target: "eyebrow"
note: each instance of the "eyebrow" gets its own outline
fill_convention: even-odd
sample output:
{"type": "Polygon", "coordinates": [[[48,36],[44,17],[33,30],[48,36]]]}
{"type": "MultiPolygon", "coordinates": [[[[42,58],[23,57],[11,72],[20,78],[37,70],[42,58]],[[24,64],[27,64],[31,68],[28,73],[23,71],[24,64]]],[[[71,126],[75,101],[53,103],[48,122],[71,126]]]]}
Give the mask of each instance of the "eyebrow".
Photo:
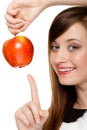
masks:
{"type": "MultiPolygon", "coordinates": [[[[84,43],[84,42],[76,38],[70,38],[68,39],[67,39],[63,42],[69,42],[76,41],[80,43],[84,43]]],[[[55,40],[50,44],[54,43],[58,43],[57,44],[59,43],[55,40]]]]}
{"type": "Polygon", "coordinates": [[[77,41],[81,43],[82,43],[84,42],[75,38],[71,38],[66,40],[67,42],[76,41],[77,41]]]}

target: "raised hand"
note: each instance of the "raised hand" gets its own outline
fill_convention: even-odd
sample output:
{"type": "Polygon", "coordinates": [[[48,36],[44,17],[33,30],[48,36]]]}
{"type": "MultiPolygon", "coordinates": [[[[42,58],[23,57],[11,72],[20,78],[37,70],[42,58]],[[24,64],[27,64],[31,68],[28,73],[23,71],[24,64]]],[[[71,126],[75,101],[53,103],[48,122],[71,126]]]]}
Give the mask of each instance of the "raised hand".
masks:
{"type": "Polygon", "coordinates": [[[45,4],[42,4],[43,1],[39,0],[24,0],[26,1],[22,0],[13,0],[9,5],[7,9],[5,17],[8,28],[11,33],[16,34],[20,32],[20,31],[24,31],[31,23],[42,11],[45,7],[45,4]]]}
{"type": "Polygon", "coordinates": [[[9,5],[7,9],[5,17],[8,28],[11,33],[16,34],[20,32],[25,30],[40,13],[46,8],[50,6],[57,5],[87,5],[87,0],[79,0],[81,1],[76,0],[72,1],[74,0],[66,1],[68,0],[13,0],[9,5]]]}
{"type": "Polygon", "coordinates": [[[33,77],[29,75],[28,78],[30,83],[31,93],[32,100],[28,103],[27,103],[22,107],[15,113],[15,118],[18,130],[42,130],[43,125],[47,119],[48,117],[48,111],[46,110],[41,110],[40,102],[39,99],[36,85],[35,81],[33,77]]]}

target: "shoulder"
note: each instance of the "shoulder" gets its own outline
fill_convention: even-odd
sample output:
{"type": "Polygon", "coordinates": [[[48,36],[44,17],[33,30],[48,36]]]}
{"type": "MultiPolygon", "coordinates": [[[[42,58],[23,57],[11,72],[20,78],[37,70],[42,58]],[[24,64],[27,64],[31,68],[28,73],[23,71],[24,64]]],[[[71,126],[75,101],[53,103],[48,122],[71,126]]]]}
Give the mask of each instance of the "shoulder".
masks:
{"type": "Polygon", "coordinates": [[[76,109],[72,108],[68,110],[65,115],[63,121],[67,123],[74,122],[78,119],[83,116],[86,111],[87,113],[87,110],[85,109],[76,109]]]}
{"type": "Polygon", "coordinates": [[[65,123],[67,122],[63,122],[60,128],[60,130],[86,130],[87,128],[87,110],[83,113],[84,114],[76,119],[78,120],[74,120],[76,121],[65,123]]]}

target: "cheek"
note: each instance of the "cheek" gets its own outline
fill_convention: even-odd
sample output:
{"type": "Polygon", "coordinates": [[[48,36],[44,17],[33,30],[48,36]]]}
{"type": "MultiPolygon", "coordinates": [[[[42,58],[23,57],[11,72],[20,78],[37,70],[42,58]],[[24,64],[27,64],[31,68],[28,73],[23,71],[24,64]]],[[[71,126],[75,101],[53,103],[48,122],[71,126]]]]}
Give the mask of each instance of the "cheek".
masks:
{"type": "Polygon", "coordinates": [[[52,56],[50,52],[49,59],[50,65],[52,61],[52,56]]]}
{"type": "Polygon", "coordinates": [[[52,53],[50,53],[49,60],[49,61],[53,68],[54,61],[54,57],[52,53]]]}
{"type": "Polygon", "coordinates": [[[51,67],[54,71],[56,74],[57,72],[55,59],[55,55],[51,54],[50,55],[49,60],[51,67]]]}
{"type": "Polygon", "coordinates": [[[82,52],[84,53],[80,53],[74,57],[75,63],[77,63],[77,66],[82,66],[83,67],[87,66],[87,52],[82,52]]]}

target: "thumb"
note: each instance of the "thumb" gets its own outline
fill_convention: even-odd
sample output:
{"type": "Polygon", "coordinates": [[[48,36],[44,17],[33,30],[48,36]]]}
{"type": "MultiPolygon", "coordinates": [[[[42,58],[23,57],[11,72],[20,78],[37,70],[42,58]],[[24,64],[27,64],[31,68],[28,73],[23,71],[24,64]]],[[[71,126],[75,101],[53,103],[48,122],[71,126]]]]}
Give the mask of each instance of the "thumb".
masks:
{"type": "Polygon", "coordinates": [[[41,121],[43,125],[46,121],[49,115],[49,114],[48,110],[42,110],[40,111],[41,121]]]}

